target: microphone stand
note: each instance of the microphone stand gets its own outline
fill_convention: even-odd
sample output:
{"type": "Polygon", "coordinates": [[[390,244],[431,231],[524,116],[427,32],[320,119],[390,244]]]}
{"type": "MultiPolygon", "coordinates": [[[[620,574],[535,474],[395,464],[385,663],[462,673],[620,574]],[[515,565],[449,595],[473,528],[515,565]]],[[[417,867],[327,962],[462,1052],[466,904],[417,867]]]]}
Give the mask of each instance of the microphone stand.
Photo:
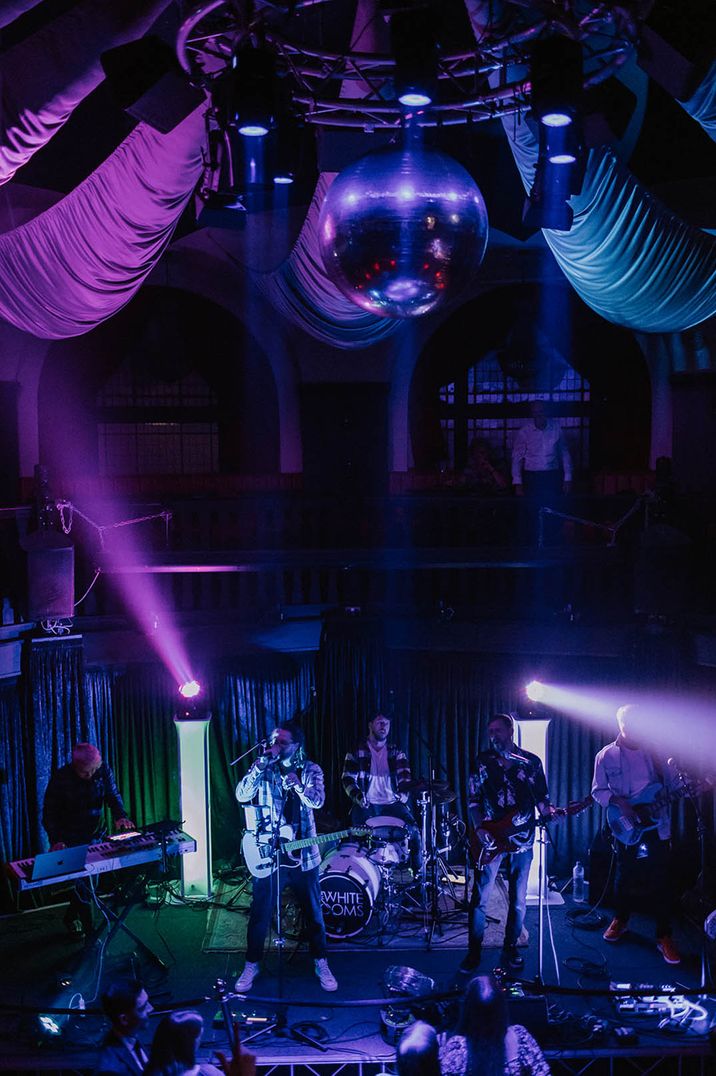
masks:
{"type": "MultiPolygon", "coordinates": [[[[675,771],[685,791],[686,797],[692,805],[694,809],[699,847],[700,873],[701,883],[705,888],[706,882],[706,824],[700,804],[699,799],[689,775],[676,764],[674,764],[675,771]]],[[[706,934],[701,923],[700,964],[700,987],[705,993],[707,989],[707,981],[709,977],[706,941],[706,934]]]]}
{"type": "Polygon", "coordinates": [[[253,752],[266,747],[267,741],[263,740],[252,746],[245,751],[229,763],[230,766],[233,766],[253,752]]]}

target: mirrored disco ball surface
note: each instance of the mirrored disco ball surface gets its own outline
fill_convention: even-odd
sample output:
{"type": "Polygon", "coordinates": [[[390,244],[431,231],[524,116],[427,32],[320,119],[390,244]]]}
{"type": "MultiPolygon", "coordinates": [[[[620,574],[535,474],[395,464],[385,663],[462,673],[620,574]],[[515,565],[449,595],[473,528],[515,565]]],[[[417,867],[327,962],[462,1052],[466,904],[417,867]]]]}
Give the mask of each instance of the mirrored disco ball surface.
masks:
{"type": "Polygon", "coordinates": [[[320,252],[328,275],[346,296],[370,313],[397,318],[424,315],[452,299],[467,287],[483,260],[487,242],[488,222],[484,199],[470,174],[452,158],[435,150],[389,148],[365,156],[338,175],[327,193],[319,219],[320,252]]]}

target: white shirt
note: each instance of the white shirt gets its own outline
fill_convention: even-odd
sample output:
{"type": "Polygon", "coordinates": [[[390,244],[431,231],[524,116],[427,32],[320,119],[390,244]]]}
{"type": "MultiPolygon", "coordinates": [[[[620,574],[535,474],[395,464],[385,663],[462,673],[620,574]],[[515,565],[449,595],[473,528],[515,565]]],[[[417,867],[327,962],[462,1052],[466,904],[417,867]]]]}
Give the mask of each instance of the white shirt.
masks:
{"type": "Polygon", "coordinates": [[[372,805],[388,805],[396,802],[396,795],[392,786],[388,759],[387,742],[377,749],[369,738],[367,742],[371,753],[371,765],[367,793],[367,802],[372,805]]]}
{"type": "Polygon", "coordinates": [[[563,468],[565,483],[572,480],[572,464],[571,457],[559,424],[556,420],[548,419],[544,429],[538,429],[532,421],[518,430],[514,441],[512,455],[512,477],[514,485],[522,485],[522,471],[551,471],[559,469],[560,461],[563,468]]]}
{"type": "MultiPolygon", "coordinates": [[[[679,783],[678,776],[667,762],[663,762],[661,774],[657,771],[652,755],[639,748],[627,748],[620,737],[604,748],[596,755],[591,797],[602,807],[608,807],[612,795],[630,798],[642,791],[648,784],[662,783],[667,791],[672,791],[679,783]]],[[[667,803],[656,814],[658,835],[662,839],[669,839],[671,832],[671,809],[667,803]]]]}

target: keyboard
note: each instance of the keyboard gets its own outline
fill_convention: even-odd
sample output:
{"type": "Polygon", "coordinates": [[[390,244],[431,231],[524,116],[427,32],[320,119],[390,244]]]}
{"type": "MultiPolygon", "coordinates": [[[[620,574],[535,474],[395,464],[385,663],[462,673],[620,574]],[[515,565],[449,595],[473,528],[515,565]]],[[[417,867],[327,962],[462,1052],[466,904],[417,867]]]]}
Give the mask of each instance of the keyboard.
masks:
{"type": "MultiPolygon", "coordinates": [[[[163,853],[163,845],[161,839],[151,833],[145,833],[120,841],[109,840],[89,847],[84,869],[78,871],[31,881],[34,857],[11,862],[6,867],[9,876],[19,890],[28,890],[151,863],[161,860],[163,853]]],[[[196,851],[196,840],[182,830],[176,829],[168,833],[165,841],[166,855],[182,855],[196,851]]]]}

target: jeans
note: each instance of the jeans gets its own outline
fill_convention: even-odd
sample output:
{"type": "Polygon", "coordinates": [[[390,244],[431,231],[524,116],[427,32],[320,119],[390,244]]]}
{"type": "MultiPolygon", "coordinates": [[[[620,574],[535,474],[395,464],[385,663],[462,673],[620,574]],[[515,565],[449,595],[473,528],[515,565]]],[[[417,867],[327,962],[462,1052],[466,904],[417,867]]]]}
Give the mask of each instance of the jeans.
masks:
{"type": "Polygon", "coordinates": [[[471,897],[468,924],[468,951],[471,958],[478,960],[480,956],[485,929],[487,909],[488,904],[502,860],[506,858],[509,889],[509,906],[505,928],[504,949],[511,949],[516,945],[524,924],[528,878],[532,858],[532,848],[520,852],[499,854],[488,864],[475,872],[475,882],[471,897]]]}
{"type": "Polygon", "coordinates": [[[673,894],[671,880],[671,865],[670,842],[659,838],[656,829],[645,832],[641,843],[630,846],[617,842],[614,894],[615,916],[621,920],[627,921],[636,904],[641,902],[642,910],[655,915],[657,938],[671,934],[671,923],[673,911],[673,894]],[[646,857],[643,853],[642,844],[646,849],[646,857]]]}
{"type": "Polygon", "coordinates": [[[279,872],[281,890],[287,885],[291,885],[303,914],[305,928],[311,953],[314,958],[326,957],[326,938],[321,906],[318,866],[305,872],[299,867],[295,869],[283,869],[266,877],[253,879],[253,893],[247,933],[247,947],[246,960],[257,964],[263,956],[265,941],[272,915],[276,906],[277,884],[279,872]]]}

